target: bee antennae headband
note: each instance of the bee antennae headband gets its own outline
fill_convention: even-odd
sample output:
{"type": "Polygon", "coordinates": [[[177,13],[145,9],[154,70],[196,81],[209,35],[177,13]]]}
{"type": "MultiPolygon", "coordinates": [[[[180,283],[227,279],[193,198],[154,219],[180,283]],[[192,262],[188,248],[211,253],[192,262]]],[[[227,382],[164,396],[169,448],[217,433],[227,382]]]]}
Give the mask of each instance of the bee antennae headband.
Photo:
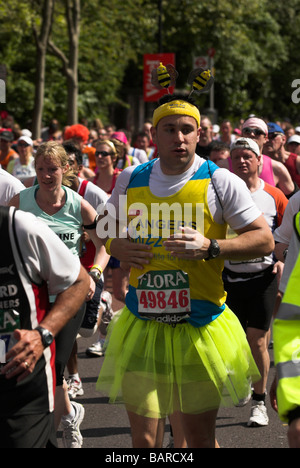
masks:
{"type": "Polygon", "coordinates": [[[210,70],[208,69],[199,68],[192,70],[188,78],[188,83],[193,87],[189,96],[194,92],[198,94],[204,93],[209,91],[209,90],[213,84],[214,80],[214,78],[210,70]]]}
{"type": "MultiPolygon", "coordinates": [[[[178,73],[172,64],[163,65],[160,61],[160,65],[156,68],[152,70],[151,77],[151,81],[152,85],[158,89],[166,89],[170,95],[169,88],[175,86],[178,73]]],[[[194,92],[197,94],[208,92],[214,82],[214,78],[210,69],[196,68],[189,73],[188,82],[192,87],[189,97],[194,92]]]]}
{"type": "Polygon", "coordinates": [[[167,90],[169,94],[169,89],[167,88],[175,86],[176,80],[178,76],[178,73],[172,64],[168,64],[165,66],[160,62],[160,66],[152,70],[151,77],[151,81],[152,85],[158,89],[167,89],[167,90]]]}

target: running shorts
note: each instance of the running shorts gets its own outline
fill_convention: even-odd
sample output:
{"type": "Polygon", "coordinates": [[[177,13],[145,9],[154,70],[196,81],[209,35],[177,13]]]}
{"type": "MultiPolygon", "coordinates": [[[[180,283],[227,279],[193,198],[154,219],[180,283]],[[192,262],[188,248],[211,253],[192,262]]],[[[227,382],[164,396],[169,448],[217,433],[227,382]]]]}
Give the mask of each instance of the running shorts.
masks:
{"type": "Polygon", "coordinates": [[[244,281],[231,282],[229,281],[224,282],[224,286],[227,293],[227,297],[226,302],[230,308],[237,316],[245,331],[248,327],[261,330],[268,331],[270,327],[271,322],[276,300],[278,287],[277,280],[277,275],[272,273],[272,269],[268,268],[262,277],[257,278],[244,281]]]}
{"type": "Polygon", "coordinates": [[[11,417],[0,418],[0,448],[57,448],[57,444],[54,423],[53,413],[48,413],[44,414],[37,414],[15,415],[11,417]]]}

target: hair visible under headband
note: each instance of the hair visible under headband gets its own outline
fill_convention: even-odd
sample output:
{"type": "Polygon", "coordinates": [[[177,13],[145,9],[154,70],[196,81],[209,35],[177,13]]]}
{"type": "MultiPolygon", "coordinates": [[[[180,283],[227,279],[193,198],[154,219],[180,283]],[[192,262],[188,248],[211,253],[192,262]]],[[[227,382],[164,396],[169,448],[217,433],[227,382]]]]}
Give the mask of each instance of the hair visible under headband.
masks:
{"type": "Polygon", "coordinates": [[[114,143],[109,140],[101,140],[97,143],[100,144],[104,144],[108,145],[113,151],[115,155],[117,153],[114,143]]]}

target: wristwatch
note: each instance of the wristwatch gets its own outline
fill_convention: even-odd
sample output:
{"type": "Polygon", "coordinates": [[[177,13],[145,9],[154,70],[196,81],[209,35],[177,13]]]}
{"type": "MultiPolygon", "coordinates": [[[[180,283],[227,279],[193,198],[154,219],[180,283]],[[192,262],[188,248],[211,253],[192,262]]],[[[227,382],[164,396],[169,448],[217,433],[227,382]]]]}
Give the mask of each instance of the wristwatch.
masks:
{"type": "Polygon", "coordinates": [[[98,283],[100,281],[102,273],[97,269],[92,269],[91,271],[90,269],[89,275],[91,276],[95,283],[98,283]]]}
{"type": "Polygon", "coordinates": [[[48,330],[40,326],[36,327],[35,330],[39,332],[41,337],[42,343],[45,348],[49,347],[52,343],[54,339],[54,337],[52,333],[48,330]]]}
{"type": "Polygon", "coordinates": [[[209,248],[208,249],[208,257],[204,259],[207,261],[213,259],[219,256],[220,254],[220,247],[218,243],[215,239],[211,239],[209,248]]]}

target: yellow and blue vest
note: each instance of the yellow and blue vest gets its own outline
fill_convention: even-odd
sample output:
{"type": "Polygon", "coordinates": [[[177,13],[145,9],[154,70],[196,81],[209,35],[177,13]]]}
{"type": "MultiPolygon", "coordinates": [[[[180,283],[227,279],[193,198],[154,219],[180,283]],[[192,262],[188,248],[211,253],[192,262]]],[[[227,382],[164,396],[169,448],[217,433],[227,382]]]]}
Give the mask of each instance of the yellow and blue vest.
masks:
{"type": "Polygon", "coordinates": [[[212,173],[219,167],[209,161],[203,164],[181,189],[173,195],[161,198],[154,195],[150,192],[149,181],[155,160],[136,167],[131,176],[127,190],[127,220],[129,232],[134,241],[151,245],[153,256],[149,265],[145,266],[143,271],[131,268],[129,291],[126,298],[126,305],[133,314],[142,319],[154,318],[158,306],[162,313],[159,321],[166,322],[162,317],[173,308],[188,322],[197,327],[206,325],[217,318],[225,308],[226,295],[222,279],[222,273],[224,262],[219,258],[206,262],[202,260],[184,260],[173,257],[164,247],[163,243],[166,239],[165,232],[170,231],[170,235],[179,232],[179,226],[187,225],[199,231],[206,237],[210,239],[222,239],[226,237],[227,224],[217,224],[213,219],[208,206],[207,195],[212,173]],[[191,309],[188,318],[184,313],[191,309]],[[169,208],[174,207],[174,212],[169,208]]]}

